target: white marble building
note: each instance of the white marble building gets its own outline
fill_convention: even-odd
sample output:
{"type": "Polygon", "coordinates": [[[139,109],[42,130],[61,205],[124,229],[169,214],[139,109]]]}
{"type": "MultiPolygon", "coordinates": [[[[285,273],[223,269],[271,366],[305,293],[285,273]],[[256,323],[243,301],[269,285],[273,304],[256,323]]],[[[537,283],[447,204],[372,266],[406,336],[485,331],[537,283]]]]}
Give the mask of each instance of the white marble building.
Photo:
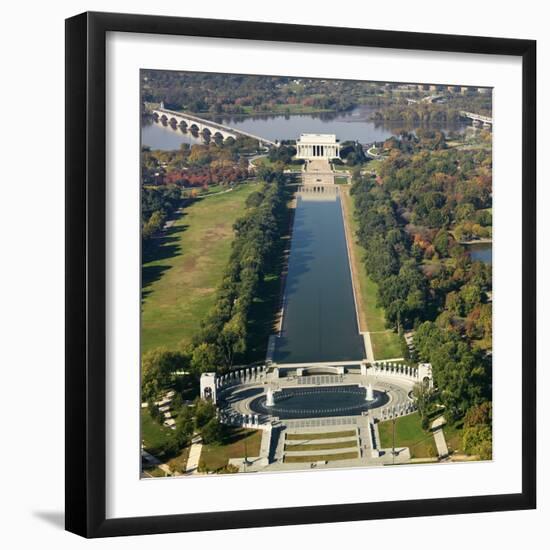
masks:
{"type": "Polygon", "coordinates": [[[297,153],[296,158],[308,160],[323,159],[328,160],[339,157],[340,145],[335,134],[314,134],[306,133],[301,135],[296,145],[297,153]]]}

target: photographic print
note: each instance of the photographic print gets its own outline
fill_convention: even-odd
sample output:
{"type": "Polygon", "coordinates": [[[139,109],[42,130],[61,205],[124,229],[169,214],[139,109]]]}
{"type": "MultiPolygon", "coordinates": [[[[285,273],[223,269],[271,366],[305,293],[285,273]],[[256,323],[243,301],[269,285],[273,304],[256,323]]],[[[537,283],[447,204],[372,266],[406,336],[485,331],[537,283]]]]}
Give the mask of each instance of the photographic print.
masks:
{"type": "Polygon", "coordinates": [[[485,461],[492,459],[492,88],[453,84],[384,82],[325,79],[142,69],[140,73],[141,163],[141,365],[141,478],[305,471],[350,468],[485,461]]]}

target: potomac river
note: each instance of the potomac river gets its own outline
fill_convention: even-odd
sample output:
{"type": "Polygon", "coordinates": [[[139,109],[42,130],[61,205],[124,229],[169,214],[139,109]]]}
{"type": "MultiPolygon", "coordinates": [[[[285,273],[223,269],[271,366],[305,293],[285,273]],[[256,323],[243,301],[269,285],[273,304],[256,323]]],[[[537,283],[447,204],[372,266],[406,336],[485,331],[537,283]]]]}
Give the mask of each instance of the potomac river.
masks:
{"type": "MultiPolygon", "coordinates": [[[[365,106],[360,106],[352,110],[343,112],[290,115],[268,115],[217,117],[212,117],[207,114],[202,115],[205,119],[210,119],[270,140],[276,140],[297,139],[301,133],[310,133],[335,134],[343,141],[356,140],[362,143],[370,143],[385,140],[403,129],[413,131],[417,126],[409,126],[405,123],[397,122],[386,122],[378,123],[370,119],[373,108],[365,106]]],[[[164,126],[160,123],[143,123],[142,128],[142,144],[152,149],[171,150],[178,149],[182,143],[203,143],[202,136],[194,136],[189,132],[182,132],[179,128],[175,130],[169,126],[164,126]]],[[[451,130],[461,132],[467,127],[468,123],[460,123],[451,127],[431,126],[435,129],[446,131],[451,130]]]]}

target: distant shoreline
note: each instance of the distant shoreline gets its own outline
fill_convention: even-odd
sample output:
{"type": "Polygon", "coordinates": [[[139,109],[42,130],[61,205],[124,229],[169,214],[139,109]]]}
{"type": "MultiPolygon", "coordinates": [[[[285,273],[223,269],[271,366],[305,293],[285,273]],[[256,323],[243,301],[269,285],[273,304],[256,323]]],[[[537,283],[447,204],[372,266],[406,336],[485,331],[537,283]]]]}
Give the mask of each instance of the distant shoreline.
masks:
{"type": "Polygon", "coordinates": [[[492,238],[480,238],[482,239],[478,239],[469,241],[459,241],[458,244],[468,246],[468,245],[479,244],[492,244],[492,238]]]}

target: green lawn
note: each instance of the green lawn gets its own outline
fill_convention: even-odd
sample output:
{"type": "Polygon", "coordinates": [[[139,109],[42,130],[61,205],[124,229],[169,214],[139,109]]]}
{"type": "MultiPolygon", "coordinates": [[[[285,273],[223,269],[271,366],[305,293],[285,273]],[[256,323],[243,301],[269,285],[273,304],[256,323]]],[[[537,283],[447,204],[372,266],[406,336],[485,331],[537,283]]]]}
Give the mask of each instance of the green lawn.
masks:
{"type": "Polygon", "coordinates": [[[347,184],[348,180],[347,176],[335,176],[334,179],[334,183],[340,185],[342,185],[347,184]]]}
{"type": "Polygon", "coordinates": [[[401,346],[399,335],[392,331],[387,332],[371,334],[371,340],[374,356],[376,360],[384,360],[402,357],[403,353],[401,346]]]}
{"type": "MultiPolygon", "coordinates": [[[[417,413],[397,418],[395,425],[395,443],[396,447],[409,447],[411,454],[411,458],[428,458],[437,456],[437,451],[432,433],[422,430],[419,413],[417,413]]],[[[382,448],[391,448],[393,439],[392,434],[393,430],[392,425],[392,421],[385,421],[378,425],[380,437],[380,444],[382,448]]]]}
{"type": "Polygon", "coordinates": [[[326,439],[337,438],[352,437],[356,436],[356,430],[349,430],[347,431],[341,431],[318,433],[312,433],[290,434],[286,434],[286,440],[290,441],[295,440],[306,441],[304,440],[326,439]]]}
{"type": "Polygon", "coordinates": [[[142,285],[142,311],[141,344],[142,352],[161,346],[176,348],[188,342],[197,331],[201,321],[215,302],[215,293],[230,255],[230,249],[233,238],[233,223],[243,214],[246,197],[257,187],[253,184],[242,184],[230,192],[201,199],[186,207],[182,216],[164,234],[143,250],[142,285]]]}
{"type": "Polygon", "coordinates": [[[317,443],[305,444],[285,444],[285,451],[293,452],[300,451],[317,451],[324,450],[343,449],[348,448],[357,447],[357,439],[349,439],[351,440],[336,442],[317,443]]]}
{"type": "Polygon", "coordinates": [[[352,452],[319,455],[308,455],[286,456],[284,458],[284,463],[308,463],[322,461],[333,461],[354,459],[358,458],[358,453],[356,451],[352,452]]]}
{"type": "Polygon", "coordinates": [[[227,438],[226,443],[221,445],[203,445],[199,463],[201,470],[205,469],[210,472],[219,470],[226,466],[230,458],[240,458],[246,456],[251,457],[255,457],[259,456],[262,434],[262,430],[257,430],[241,428],[230,428],[227,438]]]}
{"type": "Polygon", "coordinates": [[[157,467],[153,467],[151,468],[147,468],[143,470],[143,477],[147,478],[147,477],[151,478],[158,477],[167,477],[167,473],[159,468],[157,467]]]}
{"type": "Polygon", "coordinates": [[[398,334],[386,328],[385,323],[385,310],[377,305],[377,294],[378,288],[376,284],[367,274],[362,260],[365,253],[364,249],[360,246],[355,237],[358,225],[354,215],[354,205],[351,197],[346,192],[343,196],[346,203],[346,210],[349,214],[347,218],[353,237],[352,245],[356,262],[353,272],[360,301],[359,308],[363,321],[361,330],[370,332],[375,360],[381,360],[402,357],[401,339],[398,334]]]}
{"type": "Polygon", "coordinates": [[[170,428],[162,426],[152,419],[149,413],[148,409],[141,408],[141,436],[145,449],[155,455],[158,448],[168,441],[173,432],[170,428]]]}

